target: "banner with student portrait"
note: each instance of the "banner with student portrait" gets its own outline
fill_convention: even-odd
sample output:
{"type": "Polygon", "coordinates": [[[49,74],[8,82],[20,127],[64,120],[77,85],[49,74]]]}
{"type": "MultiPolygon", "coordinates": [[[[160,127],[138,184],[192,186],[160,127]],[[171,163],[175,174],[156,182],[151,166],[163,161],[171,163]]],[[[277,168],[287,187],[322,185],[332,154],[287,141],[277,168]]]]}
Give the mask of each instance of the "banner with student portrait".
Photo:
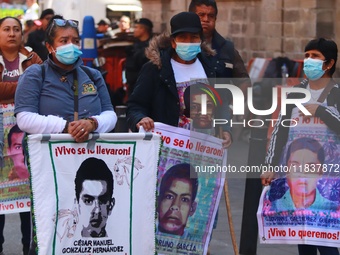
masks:
{"type": "Polygon", "coordinates": [[[304,118],[300,116],[297,110],[293,110],[292,118],[297,125],[290,129],[287,143],[281,156],[281,163],[276,172],[278,178],[272,182],[270,186],[265,188],[262,193],[257,214],[259,226],[260,242],[266,243],[308,244],[337,247],[340,239],[340,137],[331,130],[318,118],[304,118]]]}
{"type": "Polygon", "coordinates": [[[23,150],[23,144],[24,134],[16,124],[16,120],[14,116],[14,103],[9,104],[0,104],[0,109],[2,117],[1,122],[2,126],[0,128],[2,132],[0,132],[1,137],[0,144],[3,143],[2,154],[2,166],[0,163],[0,214],[5,214],[22,212],[30,210],[30,195],[29,174],[25,162],[23,150]]]}
{"type": "Polygon", "coordinates": [[[161,141],[159,136],[155,134],[120,134],[97,134],[87,143],[77,143],[68,135],[28,135],[28,145],[33,199],[32,205],[38,249],[38,254],[72,254],[77,255],[104,254],[145,255],[154,253],[155,245],[155,236],[154,232],[157,173],[157,166],[161,141]]]}
{"type": "Polygon", "coordinates": [[[155,127],[154,132],[161,135],[163,143],[161,148],[158,171],[157,198],[156,243],[156,251],[160,254],[180,254],[201,255],[207,253],[215,218],[223,188],[225,178],[225,174],[220,167],[226,163],[226,157],[227,151],[222,148],[222,140],[209,135],[196,132],[159,123],[155,123],[155,127]]]}

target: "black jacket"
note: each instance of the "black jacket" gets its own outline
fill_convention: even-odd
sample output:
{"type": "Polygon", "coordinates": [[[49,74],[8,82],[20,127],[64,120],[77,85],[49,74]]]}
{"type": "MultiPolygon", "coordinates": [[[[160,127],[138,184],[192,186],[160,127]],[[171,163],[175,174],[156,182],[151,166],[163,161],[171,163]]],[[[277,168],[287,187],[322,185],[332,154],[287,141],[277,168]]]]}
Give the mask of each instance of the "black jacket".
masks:
{"type": "Polygon", "coordinates": [[[47,59],[48,55],[48,51],[45,45],[45,31],[41,29],[39,29],[34,31],[29,34],[27,42],[24,46],[28,46],[32,48],[34,52],[36,52],[43,61],[47,59]]]}
{"type": "MultiPolygon", "coordinates": [[[[152,39],[148,48],[146,54],[150,61],[144,65],[137,80],[135,88],[127,103],[127,120],[129,128],[133,131],[137,131],[136,125],[143,117],[150,117],[156,122],[160,122],[174,126],[178,126],[180,112],[180,108],[178,92],[176,87],[176,83],[173,70],[170,62],[172,50],[170,42],[170,37],[168,37],[163,34],[152,39]]],[[[209,47],[202,45],[202,52],[198,56],[198,57],[202,64],[208,78],[213,78],[217,75],[215,72],[216,68],[211,61],[211,58],[214,53],[209,47]]]]}
{"type": "Polygon", "coordinates": [[[148,46],[149,44],[149,40],[145,40],[147,41],[139,41],[135,42],[132,46],[130,46],[125,49],[126,53],[126,61],[125,65],[126,73],[127,84],[129,85],[129,95],[131,94],[135,86],[136,80],[137,82],[138,75],[142,67],[148,60],[145,55],[145,50],[148,46]]]}
{"type": "MultiPolygon", "coordinates": [[[[286,108],[286,115],[284,116],[280,115],[275,125],[274,129],[272,133],[270,142],[266,158],[266,163],[274,165],[279,165],[280,158],[283,150],[288,140],[289,128],[280,124],[284,121],[291,118],[292,111],[295,106],[296,105],[288,104],[286,108]]],[[[320,118],[328,127],[338,135],[340,135],[340,88],[336,83],[328,95],[327,98],[327,107],[321,106],[318,107],[316,111],[315,116],[320,118]],[[333,106],[337,109],[338,113],[336,113],[329,108],[328,106],[333,106]]],[[[302,98],[305,96],[300,93],[290,93],[287,98],[302,98]]],[[[296,87],[306,88],[308,84],[308,80],[304,80],[296,87]]],[[[330,82],[334,82],[333,80],[330,82]]]]}
{"type": "Polygon", "coordinates": [[[212,48],[218,53],[214,57],[218,63],[217,76],[219,78],[233,78],[236,85],[238,85],[246,81],[250,83],[249,76],[244,63],[239,53],[235,48],[233,42],[225,39],[216,31],[214,31],[212,39],[212,48]]]}

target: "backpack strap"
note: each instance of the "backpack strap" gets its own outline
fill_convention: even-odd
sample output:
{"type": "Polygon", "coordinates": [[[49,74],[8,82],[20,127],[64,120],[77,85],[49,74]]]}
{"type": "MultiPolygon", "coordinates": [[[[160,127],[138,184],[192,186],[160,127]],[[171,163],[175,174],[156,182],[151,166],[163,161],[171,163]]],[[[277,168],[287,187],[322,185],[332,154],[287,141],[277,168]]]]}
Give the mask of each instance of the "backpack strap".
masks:
{"type": "Polygon", "coordinates": [[[95,80],[89,67],[82,65],[80,67],[88,76],[95,85],[95,80]]]}
{"type": "Polygon", "coordinates": [[[317,101],[321,103],[323,103],[326,98],[331,90],[335,85],[335,83],[332,79],[324,89],[319,97],[317,101]]]}

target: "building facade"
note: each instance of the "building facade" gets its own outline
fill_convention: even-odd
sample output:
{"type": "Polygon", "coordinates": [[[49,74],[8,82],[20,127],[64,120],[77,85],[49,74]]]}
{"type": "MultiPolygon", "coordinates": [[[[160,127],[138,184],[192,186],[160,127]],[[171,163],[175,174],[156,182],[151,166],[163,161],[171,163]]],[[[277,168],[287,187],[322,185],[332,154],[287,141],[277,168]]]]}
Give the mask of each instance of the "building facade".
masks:
{"type": "MultiPolygon", "coordinates": [[[[254,57],[273,57],[284,56],[295,59],[302,59],[305,45],[310,40],[317,37],[323,37],[335,40],[340,48],[340,0],[216,0],[218,6],[217,29],[223,36],[231,39],[239,51],[245,62],[247,62],[254,57]]],[[[188,10],[190,0],[141,0],[143,11],[143,16],[149,18],[154,21],[155,27],[155,32],[169,31],[169,21],[172,16],[179,12],[188,10]]],[[[338,70],[340,66],[338,61],[338,70]]]]}

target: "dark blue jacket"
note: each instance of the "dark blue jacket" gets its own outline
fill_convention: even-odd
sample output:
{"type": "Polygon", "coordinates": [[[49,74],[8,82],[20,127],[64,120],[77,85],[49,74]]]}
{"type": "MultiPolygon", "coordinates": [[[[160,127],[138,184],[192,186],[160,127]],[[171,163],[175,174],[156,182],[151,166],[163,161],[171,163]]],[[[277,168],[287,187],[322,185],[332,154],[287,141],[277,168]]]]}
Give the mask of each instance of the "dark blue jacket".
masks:
{"type": "Polygon", "coordinates": [[[216,31],[214,31],[212,39],[212,47],[216,52],[215,58],[217,59],[219,66],[217,72],[217,77],[220,78],[230,78],[230,77],[234,79],[234,83],[237,85],[244,82],[250,82],[249,75],[246,69],[246,67],[239,53],[235,48],[233,42],[224,38],[216,31]]]}
{"type": "MultiPolygon", "coordinates": [[[[160,122],[174,126],[178,126],[180,110],[179,98],[174,75],[170,60],[171,60],[172,49],[170,43],[170,38],[162,35],[153,39],[150,43],[150,47],[154,49],[148,56],[151,61],[145,64],[142,69],[137,80],[135,88],[127,103],[127,120],[129,128],[133,131],[137,131],[136,125],[143,117],[149,117],[156,122],[160,122]]],[[[212,78],[216,77],[216,66],[213,61],[212,56],[214,53],[210,48],[202,46],[202,52],[198,56],[198,57],[202,64],[208,78],[212,78]]],[[[225,114],[225,119],[229,118],[228,106],[227,104],[222,107],[226,107],[225,114]]],[[[223,129],[228,132],[231,127],[224,125],[223,129]]]]}

